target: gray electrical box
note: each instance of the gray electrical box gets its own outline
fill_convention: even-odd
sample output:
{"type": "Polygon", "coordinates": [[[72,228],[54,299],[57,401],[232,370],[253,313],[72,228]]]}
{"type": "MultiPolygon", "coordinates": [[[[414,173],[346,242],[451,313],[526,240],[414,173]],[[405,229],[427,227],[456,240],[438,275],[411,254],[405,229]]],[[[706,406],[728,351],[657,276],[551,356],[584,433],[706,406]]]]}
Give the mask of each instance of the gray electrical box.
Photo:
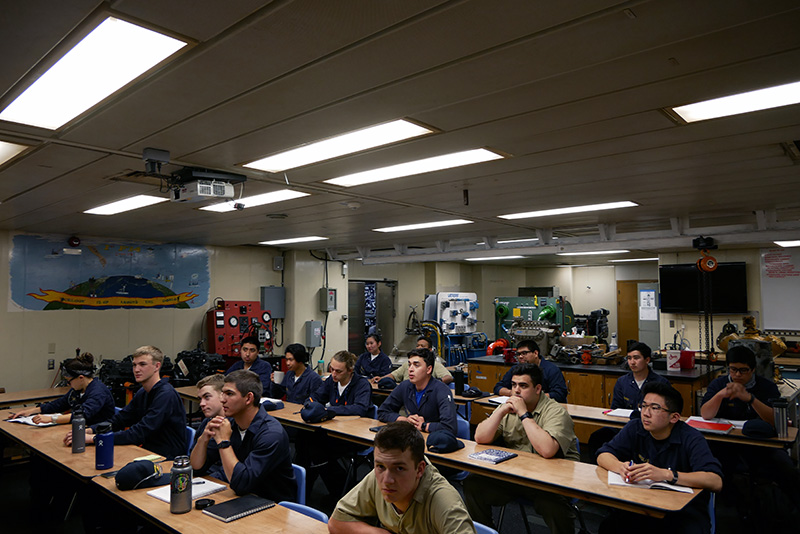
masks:
{"type": "Polygon", "coordinates": [[[279,286],[262,286],[260,289],[260,301],[262,310],[269,311],[273,319],[285,319],[285,287],[279,286]]]}
{"type": "Polygon", "coordinates": [[[320,311],[325,312],[336,311],[337,307],[337,290],[332,288],[323,288],[325,287],[319,289],[320,311]]]}
{"type": "Polygon", "coordinates": [[[305,321],[306,338],[305,345],[308,348],[321,346],[322,342],[322,321],[305,321]]]}

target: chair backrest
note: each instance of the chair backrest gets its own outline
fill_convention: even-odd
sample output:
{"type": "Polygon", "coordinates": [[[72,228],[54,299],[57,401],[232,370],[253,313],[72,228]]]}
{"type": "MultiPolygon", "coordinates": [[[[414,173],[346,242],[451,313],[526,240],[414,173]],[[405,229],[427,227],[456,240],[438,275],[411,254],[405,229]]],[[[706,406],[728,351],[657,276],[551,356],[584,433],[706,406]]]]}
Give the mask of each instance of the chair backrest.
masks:
{"type": "Polygon", "coordinates": [[[708,511],[710,519],[710,534],[715,534],[716,530],[715,505],[715,493],[711,492],[709,498],[709,502],[708,511]]]}
{"type": "Polygon", "coordinates": [[[457,437],[461,439],[465,439],[470,440],[470,426],[469,422],[465,419],[458,415],[457,416],[457,437]]]}
{"type": "Polygon", "coordinates": [[[368,416],[373,419],[377,419],[378,409],[377,405],[373,404],[371,408],[368,411],[368,416]]]}
{"type": "Polygon", "coordinates": [[[115,406],[114,411],[115,409],[115,414],[120,412],[122,409],[121,407],[115,406]]]}
{"type": "Polygon", "coordinates": [[[328,523],[328,516],[324,513],[318,510],[303,504],[300,504],[289,501],[281,501],[279,505],[298,512],[324,523],[328,523]]]}
{"type": "MultiPolygon", "coordinates": [[[[304,467],[294,464],[292,464],[294,475],[297,485],[297,496],[296,500],[298,504],[305,505],[306,499],[306,470],[304,467]]],[[[327,523],[327,517],[325,521],[327,523]]]]}
{"type": "Polygon", "coordinates": [[[477,522],[473,522],[476,529],[476,533],[479,534],[498,534],[498,531],[495,530],[487,526],[477,522]]]}
{"type": "Polygon", "coordinates": [[[196,433],[195,429],[187,425],[186,430],[187,450],[187,454],[191,455],[191,450],[192,450],[196,433]]]}

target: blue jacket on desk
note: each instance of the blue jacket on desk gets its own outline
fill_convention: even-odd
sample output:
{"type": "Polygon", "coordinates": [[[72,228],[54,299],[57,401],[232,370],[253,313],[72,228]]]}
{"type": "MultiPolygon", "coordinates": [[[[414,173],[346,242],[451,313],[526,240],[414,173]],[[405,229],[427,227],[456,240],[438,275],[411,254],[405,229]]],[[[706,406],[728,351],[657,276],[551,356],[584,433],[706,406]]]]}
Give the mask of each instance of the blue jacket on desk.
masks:
{"type": "Polygon", "coordinates": [[[290,371],[285,374],[282,384],[273,383],[272,388],[272,396],[275,398],[281,398],[285,393],[287,401],[301,404],[317,391],[322,384],[322,380],[320,376],[309,367],[307,365],[300,377],[295,378],[294,373],[290,371]]]}
{"type": "Polygon", "coordinates": [[[449,430],[454,436],[457,432],[456,412],[450,388],[438,379],[431,379],[426,387],[418,404],[416,386],[408,380],[401,382],[381,405],[378,412],[378,419],[383,422],[393,422],[399,417],[399,409],[403,406],[409,415],[421,415],[425,421],[430,423],[427,432],[434,432],[438,430],[449,430]]]}
{"type": "MultiPolygon", "coordinates": [[[[131,402],[111,418],[115,444],[120,445],[130,444],[139,445],[153,452],[171,459],[179,455],[185,455],[187,450],[186,435],[186,416],[182,399],[169,383],[167,378],[162,378],[148,393],[143,387],[135,393],[131,402]]],[[[91,427],[96,432],[96,424],[91,427]]]]}
{"type": "Polygon", "coordinates": [[[392,363],[390,358],[382,350],[373,360],[371,355],[368,351],[361,354],[357,360],[354,367],[355,373],[369,378],[374,377],[380,377],[384,376],[392,371],[392,363]]]}
{"type": "MultiPolygon", "coordinates": [[[[271,378],[272,372],[272,367],[268,362],[259,358],[256,358],[249,370],[259,375],[263,387],[262,396],[265,397],[273,397],[272,390],[272,382],[271,378]]],[[[244,369],[244,362],[240,360],[232,365],[224,374],[227,375],[234,371],[244,369]]]]}
{"type": "Polygon", "coordinates": [[[339,415],[353,415],[366,416],[372,404],[371,399],[372,388],[368,379],[363,376],[354,373],[350,381],[340,396],[338,390],[338,385],[330,376],[326,379],[312,396],[313,400],[325,404],[329,403],[329,409],[339,415]]]}
{"type": "MultiPolygon", "coordinates": [[[[558,366],[548,360],[540,359],[539,367],[543,375],[542,391],[549,394],[549,397],[561,403],[566,403],[568,391],[567,392],[566,382],[562,373],[558,366]]],[[[496,384],[493,391],[495,395],[498,395],[501,388],[511,388],[511,369],[504,376],[501,381],[496,384]]]]}
{"type": "Polygon", "coordinates": [[[87,386],[82,396],[72,388],[63,396],[50,402],[40,404],[41,414],[62,413],[75,407],[77,405],[81,406],[87,424],[91,425],[110,420],[114,414],[114,401],[109,388],[98,379],[93,379],[87,386]]]}

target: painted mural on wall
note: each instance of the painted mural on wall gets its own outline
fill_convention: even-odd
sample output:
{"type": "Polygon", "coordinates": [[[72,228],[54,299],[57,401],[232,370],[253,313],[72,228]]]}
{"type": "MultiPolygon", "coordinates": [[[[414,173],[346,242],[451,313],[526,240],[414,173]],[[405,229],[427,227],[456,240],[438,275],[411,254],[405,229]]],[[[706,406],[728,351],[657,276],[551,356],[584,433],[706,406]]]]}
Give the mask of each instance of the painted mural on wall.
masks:
{"type": "Polygon", "coordinates": [[[209,253],[205,247],[185,245],[161,245],[87,239],[77,247],[70,247],[64,236],[14,235],[10,260],[10,292],[12,303],[10,309],[38,310],[140,308],[192,308],[205,307],[208,301],[210,288],[209,253]]]}

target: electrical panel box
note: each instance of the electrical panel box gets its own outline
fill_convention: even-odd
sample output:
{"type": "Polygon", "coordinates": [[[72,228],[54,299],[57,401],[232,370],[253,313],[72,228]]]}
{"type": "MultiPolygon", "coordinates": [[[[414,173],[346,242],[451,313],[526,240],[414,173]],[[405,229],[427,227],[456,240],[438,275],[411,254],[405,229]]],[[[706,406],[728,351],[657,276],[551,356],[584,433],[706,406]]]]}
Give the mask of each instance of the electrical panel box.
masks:
{"type": "Polygon", "coordinates": [[[285,319],[285,308],[286,294],[285,287],[281,286],[262,286],[260,289],[260,301],[262,310],[270,310],[272,319],[285,319]]]}
{"type": "Polygon", "coordinates": [[[207,326],[208,352],[233,357],[239,357],[239,344],[253,324],[258,323],[267,328],[253,327],[250,334],[258,336],[263,343],[266,351],[271,352],[272,339],[271,324],[272,318],[270,312],[263,309],[259,301],[223,301],[219,306],[207,312],[206,322],[207,326]]]}
{"type": "Polygon", "coordinates": [[[321,346],[323,333],[322,330],[322,322],[312,320],[305,322],[306,337],[305,344],[307,348],[317,347],[321,346]]]}
{"type": "Polygon", "coordinates": [[[332,288],[321,288],[319,291],[320,311],[325,312],[336,311],[337,307],[337,290],[332,288]]]}
{"type": "Polygon", "coordinates": [[[424,310],[424,320],[433,320],[439,324],[443,335],[472,333],[477,331],[477,310],[479,306],[476,293],[442,292],[426,296],[424,310]]]}

